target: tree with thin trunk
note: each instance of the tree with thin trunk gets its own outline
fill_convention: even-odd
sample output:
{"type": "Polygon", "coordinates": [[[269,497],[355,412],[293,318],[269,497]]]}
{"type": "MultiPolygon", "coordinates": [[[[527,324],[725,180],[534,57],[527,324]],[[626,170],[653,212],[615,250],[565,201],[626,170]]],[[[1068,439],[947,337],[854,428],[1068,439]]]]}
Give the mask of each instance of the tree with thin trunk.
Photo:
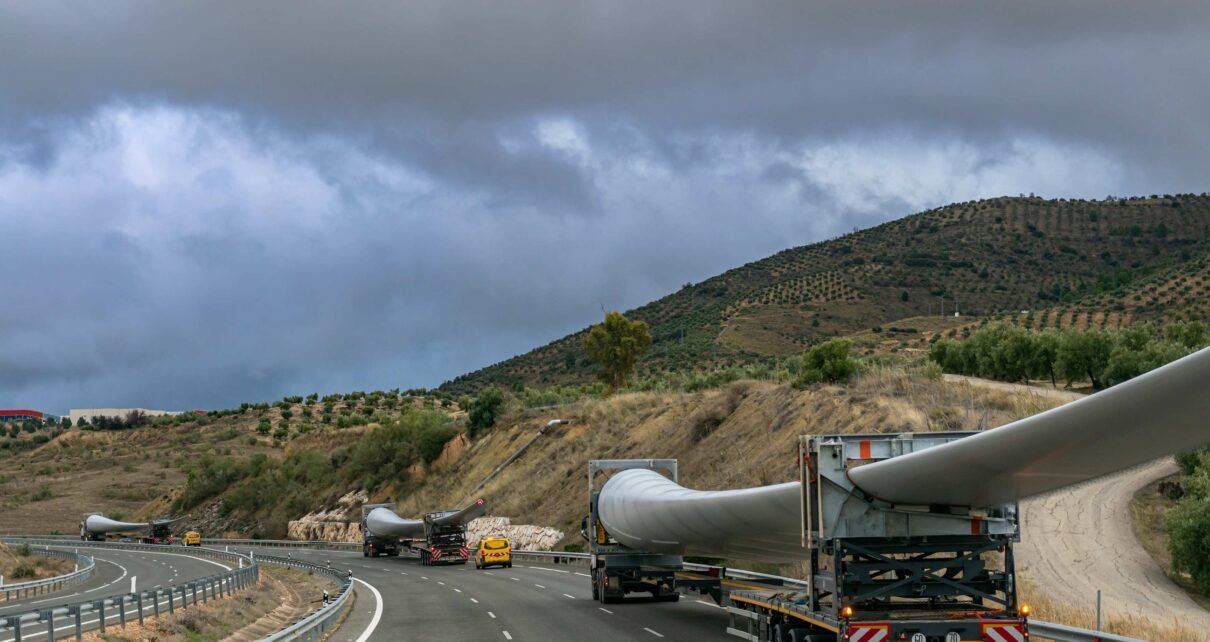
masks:
{"type": "Polygon", "coordinates": [[[631,321],[619,312],[610,311],[606,315],[603,323],[591,327],[583,342],[584,348],[588,358],[600,364],[599,378],[610,386],[614,391],[625,386],[626,379],[633,371],[638,359],[650,345],[652,340],[648,324],[640,320],[631,321]]]}

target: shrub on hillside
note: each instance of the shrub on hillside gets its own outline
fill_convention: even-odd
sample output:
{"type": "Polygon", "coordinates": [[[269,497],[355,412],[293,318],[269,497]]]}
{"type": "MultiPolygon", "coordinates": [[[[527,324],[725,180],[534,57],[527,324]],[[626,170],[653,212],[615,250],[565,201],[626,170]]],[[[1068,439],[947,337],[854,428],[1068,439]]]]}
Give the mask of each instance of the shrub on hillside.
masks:
{"type": "Polygon", "coordinates": [[[494,426],[498,417],[503,411],[505,400],[504,393],[495,387],[487,387],[471,403],[468,412],[469,427],[468,434],[472,438],[477,436],[494,426]]]}
{"type": "Polygon", "coordinates": [[[846,339],[831,339],[807,351],[804,356],[799,376],[794,380],[794,385],[798,387],[820,382],[835,383],[846,383],[858,372],[858,364],[849,354],[853,343],[846,339]]]}

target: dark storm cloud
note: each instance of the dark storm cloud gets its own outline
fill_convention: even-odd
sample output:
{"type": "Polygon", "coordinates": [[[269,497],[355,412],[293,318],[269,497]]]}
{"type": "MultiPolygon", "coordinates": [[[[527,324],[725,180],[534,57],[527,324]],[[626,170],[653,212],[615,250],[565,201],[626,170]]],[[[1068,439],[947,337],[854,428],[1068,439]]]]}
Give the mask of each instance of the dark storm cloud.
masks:
{"type": "Polygon", "coordinates": [[[1210,8],[1200,3],[851,3],[246,3],[9,3],[0,8],[0,270],[5,295],[24,304],[0,309],[0,404],[216,406],[316,390],[429,385],[583,327],[606,308],[629,308],[748,260],[952,200],[1030,191],[1058,197],[1203,190],[1210,145],[1205,113],[1210,89],[1199,77],[1208,60],[1210,8]]]}

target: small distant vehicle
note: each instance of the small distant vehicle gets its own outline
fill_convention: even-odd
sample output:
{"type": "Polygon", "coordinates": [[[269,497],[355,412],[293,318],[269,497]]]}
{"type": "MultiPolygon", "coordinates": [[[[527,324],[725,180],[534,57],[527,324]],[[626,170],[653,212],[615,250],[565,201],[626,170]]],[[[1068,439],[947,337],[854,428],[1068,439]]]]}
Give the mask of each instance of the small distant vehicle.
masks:
{"type": "Polygon", "coordinates": [[[478,570],[491,566],[512,567],[511,556],[511,542],[505,537],[487,537],[480,541],[475,557],[475,565],[478,570]]]}
{"type": "Polygon", "coordinates": [[[201,546],[201,537],[199,532],[195,531],[189,531],[185,533],[182,541],[184,546],[201,546]]]}
{"type": "Polygon", "coordinates": [[[123,537],[119,539],[120,544],[121,543],[132,543],[133,541],[131,538],[127,537],[123,537]]]}

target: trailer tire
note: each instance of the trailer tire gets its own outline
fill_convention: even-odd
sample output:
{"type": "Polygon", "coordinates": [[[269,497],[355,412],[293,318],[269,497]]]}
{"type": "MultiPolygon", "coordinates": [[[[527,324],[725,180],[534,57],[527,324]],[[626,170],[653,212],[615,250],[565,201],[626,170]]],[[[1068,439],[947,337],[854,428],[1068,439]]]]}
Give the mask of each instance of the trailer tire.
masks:
{"type": "Polygon", "coordinates": [[[596,578],[594,576],[592,583],[592,599],[597,602],[600,598],[600,592],[596,578]]]}
{"type": "Polygon", "coordinates": [[[790,632],[785,622],[777,622],[772,628],[771,642],[791,642],[790,632]]]}

